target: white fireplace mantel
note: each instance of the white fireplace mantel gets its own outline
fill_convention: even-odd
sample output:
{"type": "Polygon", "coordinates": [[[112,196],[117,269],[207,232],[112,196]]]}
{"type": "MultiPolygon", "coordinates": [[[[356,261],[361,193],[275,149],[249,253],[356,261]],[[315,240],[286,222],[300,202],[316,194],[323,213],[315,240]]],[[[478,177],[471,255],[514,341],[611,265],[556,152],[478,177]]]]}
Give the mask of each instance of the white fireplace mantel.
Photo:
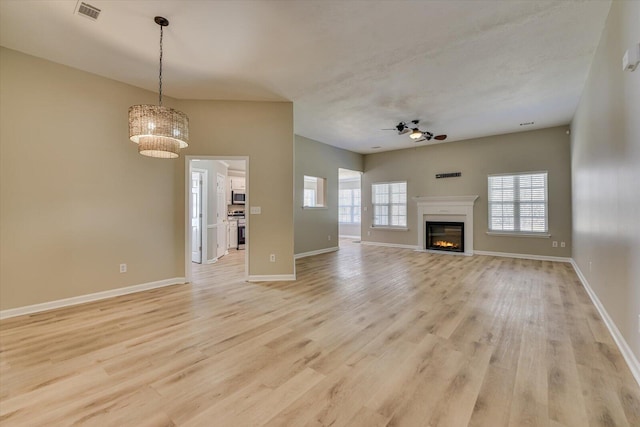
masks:
{"type": "Polygon", "coordinates": [[[476,194],[471,196],[432,196],[414,197],[413,199],[417,204],[417,218],[418,242],[420,250],[425,250],[425,220],[432,220],[436,221],[441,220],[445,221],[455,219],[460,222],[464,222],[464,255],[473,255],[473,209],[475,201],[478,197],[476,194]]]}

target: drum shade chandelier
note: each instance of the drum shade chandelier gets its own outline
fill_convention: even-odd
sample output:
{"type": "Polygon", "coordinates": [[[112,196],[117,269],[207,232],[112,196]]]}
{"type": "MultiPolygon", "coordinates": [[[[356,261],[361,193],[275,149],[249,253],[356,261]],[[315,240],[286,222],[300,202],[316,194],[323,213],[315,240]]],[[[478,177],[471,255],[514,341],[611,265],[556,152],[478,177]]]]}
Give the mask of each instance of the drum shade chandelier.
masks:
{"type": "Polygon", "coordinates": [[[159,105],[134,105],[129,108],[129,132],[130,140],[138,144],[139,153],[146,156],[158,158],[179,158],[179,149],[188,147],[189,128],[189,119],[185,113],[162,105],[162,70],[163,48],[163,27],[168,26],[170,21],[163,17],[157,16],[153,19],[160,27],[160,50],[159,73],[159,105]]]}

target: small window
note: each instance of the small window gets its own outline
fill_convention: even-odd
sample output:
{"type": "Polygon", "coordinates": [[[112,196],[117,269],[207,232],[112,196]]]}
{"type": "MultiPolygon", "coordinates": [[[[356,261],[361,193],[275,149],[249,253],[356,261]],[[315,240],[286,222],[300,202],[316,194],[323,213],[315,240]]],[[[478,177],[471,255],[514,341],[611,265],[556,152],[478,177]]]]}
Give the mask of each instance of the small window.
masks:
{"type": "Polygon", "coordinates": [[[519,233],[525,234],[548,233],[548,227],[547,172],[537,172],[533,173],[527,173],[503,175],[488,175],[488,214],[489,222],[488,227],[490,232],[519,233]]]}
{"type": "Polygon", "coordinates": [[[407,182],[399,182],[377,183],[372,184],[373,222],[374,227],[407,227],[407,182]]]}
{"type": "Polygon", "coordinates": [[[318,177],[304,175],[304,184],[303,207],[326,207],[326,179],[318,177]]]}

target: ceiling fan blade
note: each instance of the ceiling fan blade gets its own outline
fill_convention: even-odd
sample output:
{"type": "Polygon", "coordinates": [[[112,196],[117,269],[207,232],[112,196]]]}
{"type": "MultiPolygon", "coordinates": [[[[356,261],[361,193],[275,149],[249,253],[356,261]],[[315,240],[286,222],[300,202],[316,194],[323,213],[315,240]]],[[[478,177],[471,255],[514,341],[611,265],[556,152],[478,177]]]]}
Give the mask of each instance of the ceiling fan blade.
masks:
{"type": "Polygon", "coordinates": [[[446,139],[447,137],[447,135],[445,134],[440,134],[442,135],[438,135],[434,136],[434,139],[439,140],[441,141],[446,139]]]}
{"type": "Polygon", "coordinates": [[[405,128],[397,133],[400,135],[402,135],[407,133],[411,131],[411,129],[407,128],[405,128]]]}
{"type": "Polygon", "coordinates": [[[397,131],[397,129],[395,128],[385,128],[380,130],[392,130],[397,131]]]}

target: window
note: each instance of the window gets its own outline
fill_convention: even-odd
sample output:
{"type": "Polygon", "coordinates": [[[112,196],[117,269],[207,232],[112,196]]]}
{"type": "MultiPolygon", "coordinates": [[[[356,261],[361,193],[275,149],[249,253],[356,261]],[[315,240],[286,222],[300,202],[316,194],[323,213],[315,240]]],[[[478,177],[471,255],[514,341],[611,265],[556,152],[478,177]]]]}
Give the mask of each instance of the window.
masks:
{"type": "Polygon", "coordinates": [[[378,183],[372,185],[373,219],[373,226],[394,227],[407,227],[407,202],[406,181],[402,182],[378,183]]]}
{"type": "Polygon", "coordinates": [[[360,189],[341,189],[339,192],[339,223],[355,223],[359,224],[361,222],[360,213],[361,201],[360,203],[361,193],[360,189]]]}
{"type": "Polygon", "coordinates": [[[547,172],[537,172],[533,173],[527,173],[504,175],[488,175],[488,189],[489,231],[513,233],[548,233],[547,215],[548,211],[547,192],[547,172]]]}
{"type": "Polygon", "coordinates": [[[318,177],[304,175],[304,182],[303,207],[326,207],[326,179],[318,177]]]}

